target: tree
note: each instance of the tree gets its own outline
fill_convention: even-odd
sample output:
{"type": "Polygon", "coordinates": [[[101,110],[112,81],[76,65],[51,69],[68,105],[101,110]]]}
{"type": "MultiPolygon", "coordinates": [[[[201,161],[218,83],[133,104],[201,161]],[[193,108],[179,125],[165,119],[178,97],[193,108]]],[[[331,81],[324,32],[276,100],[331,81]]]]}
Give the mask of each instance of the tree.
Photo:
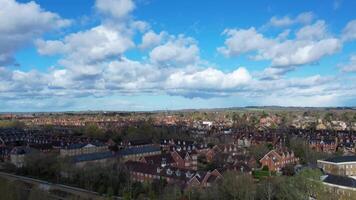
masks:
{"type": "Polygon", "coordinates": [[[237,172],[231,171],[229,171],[224,174],[224,177],[221,184],[220,183],[218,187],[219,189],[219,193],[222,198],[222,199],[243,200],[247,200],[251,199],[251,200],[255,198],[256,191],[256,187],[251,176],[252,175],[245,174],[241,174],[237,172]]]}
{"type": "Polygon", "coordinates": [[[268,153],[270,151],[268,147],[264,144],[258,144],[260,145],[253,146],[250,148],[250,152],[253,157],[254,157],[257,162],[261,159],[262,159],[264,155],[268,153]]]}
{"type": "Polygon", "coordinates": [[[277,191],[278,179],[274,177],[269,177],[264,179],[258,184],[257,189],[257,199],[264,200],[270,200],[275,199],[275,198],[277,191]]]}
{"type": "Polygon", "coordinates": [[[105,139],[105,135],[102,129],[101,129],[95,124],[89,124],[85,126],[84,131],[85,136],[93,138],[101,139],[105,139]]]}
{"type": "Polygon", "coordinates": [[[182,193],[180,188],[178,186],[174,185],[170,185],[165,188],[161,197],[161,199],[169,200],[173,200],[180,199],[182,197],[182,193]]]}

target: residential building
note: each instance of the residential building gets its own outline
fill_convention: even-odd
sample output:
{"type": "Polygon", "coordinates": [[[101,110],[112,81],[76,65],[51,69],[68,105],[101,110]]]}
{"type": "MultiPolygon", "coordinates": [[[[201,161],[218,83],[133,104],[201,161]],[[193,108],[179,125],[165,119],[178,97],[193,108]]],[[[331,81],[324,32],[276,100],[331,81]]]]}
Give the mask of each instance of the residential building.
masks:
{"type": "Polygon", "coordinates": [[[87,154],[95,153],[99,152],[103,152],[108,151],[108,146],[103,143],[99,143],[99,142],[97,143],[80,143],[70,144],[65,146],[60,149],[60,156],[64,157],[65,156],[73,156],[87,154]]]}
{"type": "Polygon", "coordinates": [[[104,164],[104,165],[109,163],[109,161],[113,161],[117,158],[117,154],[114,153],[109,151],[105,151],[107,152],[98,152],[85,154],[77,155],[71,157],[73,162],[74,162],[77,167],[82,167],[88,164],[99,163],[104,164]]]}
{"type": "Polygon", "coordinates": [[[336,195],[338,200],[346,200],[355,199],[356,195],[356,179],[349,177],[345,176],[341,176],[329,174],[324,176],[323,177],[322,175],[321,180],[326,187],[327,190],[332,193],[336,195]]]}
{"type": "Polygon", "coordinates": [[[161,154],[161,149],[159,146],[152,145],[150,146],[133,147],[119,150],[118,153],[119,157],[125,161],[131,160],[132,161],[136,161],[140,160],[140,158],[147,156],[157,155],[161,154]]]}
{"type": "Polygon", "coordinates": [[[30,148],[28,147],[23,146],[19,146],[12,149],[10,153],[10,162],[16,166],[18,168],[20,168],[24,166],[25,164],[25,158],[26,154],[30,153],[30,148]]]}
{"type": "Polygon", "coordinates": [[[285,151],[287,152],[277,152],[276,150],[272,150],[266,154],[261,160],[260,158],[260,162],[262,166],[262,167],[267,166],[270,171],[279,171],[283,168],[288,165],[294,165],[298,163],[299,162],[299,158],[295,157],[293,150],[292,152],[285,151]]]}
{"type": "Polygon", "coordinates": [[[188,169],[197,170],[198,161],[197,160],[198,155],[196,151],[190,151],[192,152],[184,151],[173,151],[172,153],[171,151],[171,156],[172,156],[175,162],[174,165],[175,167],[183,169],[188,169]]]}
{"type": "Polygon", "coordinates": [[[155,180],[162,180],[162,179],[166,180],[168,184],[175,184],[183,188],[198,187],[207,187],[211,186],[212,182],[216,181],[218,179],[223,177],[218,170],[215,170],[207,172],[184,169],[168,166],[163,167],[159,166],[152,165],[147,163],[131,161],[125,162],[125,164],[129,170],[131,176],[134,181],[143,182],[151,182],[155,180]]]}
{"type": "Polygon", "coordinates": [[[317,163],[319,168],[323,169],[324,172],[330,174],[338,175],[343,176],[356,176],[356,156],[340,156],[338,157],[334,157],[324,160],[318,160],[317,163]]]}

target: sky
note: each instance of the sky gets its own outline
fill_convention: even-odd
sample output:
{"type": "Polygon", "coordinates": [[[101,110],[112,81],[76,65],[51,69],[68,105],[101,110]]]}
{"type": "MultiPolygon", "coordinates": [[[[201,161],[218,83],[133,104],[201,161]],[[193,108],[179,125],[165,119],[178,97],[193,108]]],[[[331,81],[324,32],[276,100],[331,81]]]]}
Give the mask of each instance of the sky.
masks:
{"type": "Polygon", "coordinates": [[[316,107],[339,106],[356,106],[356,0],[255,0],[245,1],[223,0],[181,0],[177,1],[157,0],[37,0],[0,0],[0,112],[67,111],[103,110],[112,111],[137,111],[260,106],[299,106],[316,107]]]}

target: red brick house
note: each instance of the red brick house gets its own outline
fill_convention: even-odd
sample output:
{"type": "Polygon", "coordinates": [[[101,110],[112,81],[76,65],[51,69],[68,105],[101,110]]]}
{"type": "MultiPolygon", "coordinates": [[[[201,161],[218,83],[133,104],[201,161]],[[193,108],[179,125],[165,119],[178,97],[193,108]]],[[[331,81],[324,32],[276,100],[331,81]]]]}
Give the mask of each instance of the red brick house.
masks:
{"type": "Polygon", "coordinates": [[[146,156],[139,159],[139,162],[141,162],[149,164],[156,166],[163,166],[161,167],[170,166],[176,166],[176,161],[175,161],[170,153],[168,153],[159,155],[146,156]]]}
{"type": "Polygon", "coordinates": [[[197,170],[197,152],[193,151],[192,152],[180,151],[174,151],[172,152],[160,155],[155,155],[142,157],[138,160],[141,162],[149,164],[156,166],[163,166],[161,167],[169,166],[178,168],[183,169],[197,170]]]}
{"type": "Polygon", "coordinates": [[[310,148],[311,148],[319,152],[333,153],[336,152],[338,144],[337,140],[321,140],[313,139],[315,140],[310,140],[309,143],[310,148]]]}
{"type": "Polygon", "coordinates": [[[218,170],[208,171],[210,172],[198,171],[185,169],[181,169],[174,167],[166,166],[164,167],[156,166],[146,163],[133,161],[129,161],[125,163],[127,168],[130,172],[131,177],[134,181],[143,182],[151,182],[155,180],[166,180],[168,184],[174,184],[182,186],[183,188],[198,187],[208,187],[215,181],[223,177],[218,170]]]}
{"type": "Polygon", "coordinates": [[[260,158],[260,162],[262,166],[262,167],[267,166],[270,171],[279,171],[287,165],[291,164],[293,165],[298,163],[299,162],[299,158],[295,157],[294,152],[284,152],[280,153],[275,150],[272,150],[266,154],[261,160],[260,158]]]}
{"type": "Polygon", "coordinates": [[[211,162],[213,161],[215,156],[220,152],[222,151],[216,144],[215,146],[207,151],[206,151],[205,155],[207,162],[211,162]]]}
{"type": "Polygon", "coordinates": [[[188,151],[174,151],[170,153],[172,157],[175,162],[173,166],[179,168],[184,169],[188,169],[197,170],[197,159],[198,155],[196,151],[186,152],[188,151]]]}

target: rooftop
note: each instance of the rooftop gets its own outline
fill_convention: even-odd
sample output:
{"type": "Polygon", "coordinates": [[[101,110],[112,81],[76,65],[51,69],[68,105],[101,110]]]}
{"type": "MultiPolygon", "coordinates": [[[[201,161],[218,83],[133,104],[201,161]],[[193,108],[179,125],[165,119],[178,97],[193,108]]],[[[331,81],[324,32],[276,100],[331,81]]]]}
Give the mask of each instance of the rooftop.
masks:
{"type": "Polygon", "coordinates": [[[104,159],[108,158],[112,158],[116,156],[117,155],[111,152],[100,152],[98,153],[85,154],[76,156],[73,157],[74,162],[80,162],[91,161],[104,159]]]}
{"type": "Polygon", "coordinates": [[[330,162],[338,163],[347,162],[356,162],[356,156],[337,156],[339,157],[334,157],[326,159],[325,161],[330,162]]]}
{"type": "Polygon", "coordinates": [[[160,147],[152,146],[145,146],[141,147],[138,147],[128,148],[120,150],[118,154],[121,156],[131,155],[135,154],[139,154],[151,152],[157,152],[161,150],[160,147]]]}
{"type": "Polygon", "coordinates": [[[352,178],[344,176],[340,176],[332,175],[328,174],[330,175],[326,175],[326,176],[323,181],[323,182],[336,185],[347,187],[356,188],[356,180],[352,178]]]}

